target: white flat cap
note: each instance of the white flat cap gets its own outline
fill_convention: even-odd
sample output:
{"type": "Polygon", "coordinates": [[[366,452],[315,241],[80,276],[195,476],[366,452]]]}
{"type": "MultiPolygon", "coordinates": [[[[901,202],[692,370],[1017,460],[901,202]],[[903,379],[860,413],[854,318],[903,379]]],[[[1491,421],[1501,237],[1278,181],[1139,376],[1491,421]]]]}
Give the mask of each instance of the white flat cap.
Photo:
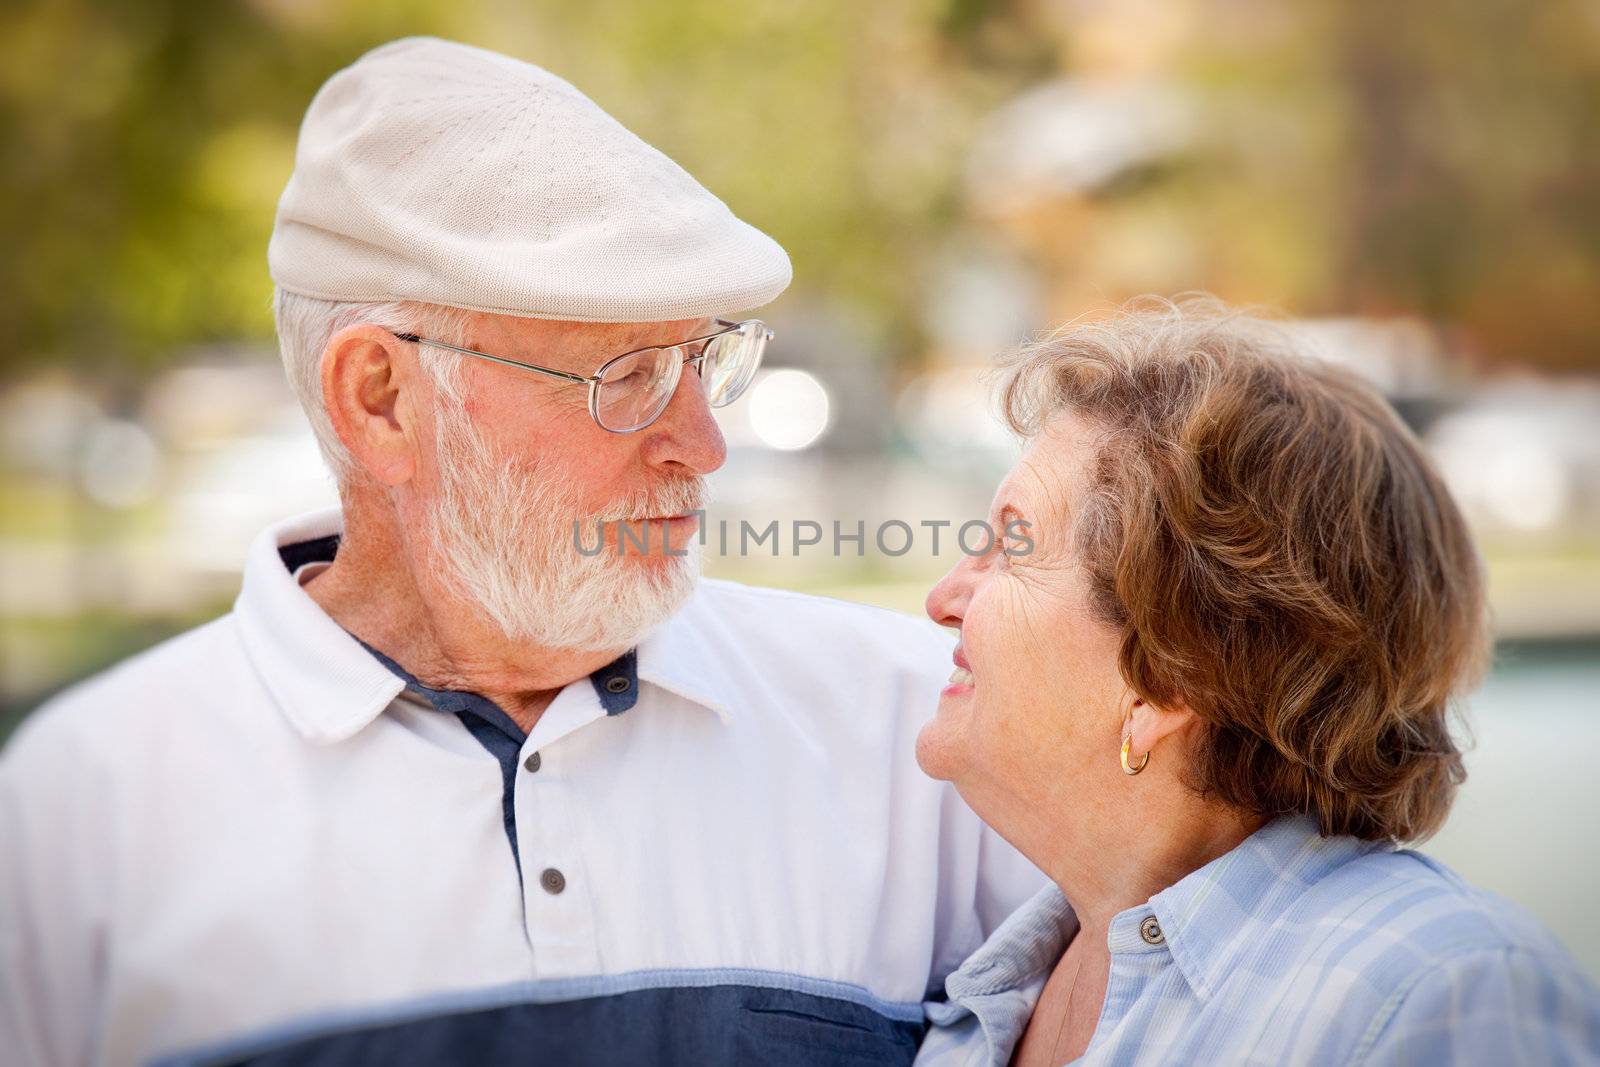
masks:
{"type": "Polygon", "coordinates": [[[280,287],[303,295],[341,301],[415,300],[498,313],[578,321],[651,322],[721,315],[766,304],[784,290],[792,277],[788,256],[774,240],[740,219],[677,164],[630,132],[567,82],[536,66],[485,50],[431,38],[408,38],[376,48],[327,81],[312,101],[301,128],[294,171],[280,201],[268,254],[271,276],[280,287]]]}

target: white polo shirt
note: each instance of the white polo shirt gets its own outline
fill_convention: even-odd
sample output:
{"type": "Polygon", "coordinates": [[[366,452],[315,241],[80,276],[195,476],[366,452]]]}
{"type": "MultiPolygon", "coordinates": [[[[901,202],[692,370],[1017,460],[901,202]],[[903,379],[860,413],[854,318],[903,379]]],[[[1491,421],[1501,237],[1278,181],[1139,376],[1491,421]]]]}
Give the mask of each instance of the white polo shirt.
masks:
{"type": "Polygon", "coordinates": [[[234,611],[71,689],[28,719],[0,757],[0,1060],[7,1064],[372,1063],[909,1063],[944,979],[1043,879],[944,786],[917,769],[912,745],[949,669],[951,639],[931,623],[843,602],[705,579],[684,609],[616,663],[563,689],[526,737],[483,697],[415,687],[325,615],[290,573],[334,552],[341,519],[332,511],[276,525],[254,543],[234,611]]]}

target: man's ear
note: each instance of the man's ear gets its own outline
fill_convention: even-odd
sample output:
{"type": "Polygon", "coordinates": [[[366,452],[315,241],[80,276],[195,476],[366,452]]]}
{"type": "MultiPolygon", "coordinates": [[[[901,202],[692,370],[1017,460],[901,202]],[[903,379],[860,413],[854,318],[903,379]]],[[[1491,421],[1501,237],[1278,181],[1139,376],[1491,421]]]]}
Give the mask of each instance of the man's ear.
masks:
{"type": "Polygon", "coordinates": [[[417,440],[414,423],[418,386],[417,361],[409,346],[389,331],[370,324],[358,324],[336,332],[322,353],[321,372],[323,398],[333,429],[359,468],[384,485],[400,485],[414,476],[417,468],[417,440]]]}

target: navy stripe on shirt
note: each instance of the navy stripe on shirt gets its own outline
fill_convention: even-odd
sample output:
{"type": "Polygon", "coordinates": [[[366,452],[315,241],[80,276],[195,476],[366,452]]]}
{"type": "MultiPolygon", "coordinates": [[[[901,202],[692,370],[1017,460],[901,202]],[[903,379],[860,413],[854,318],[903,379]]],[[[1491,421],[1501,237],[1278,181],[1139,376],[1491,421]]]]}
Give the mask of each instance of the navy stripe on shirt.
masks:
{"type": "Polygon", "coordinates": [[[921,1018],[896,1017],[849,999],[762,985],[724,984],[645,988],[552,1003],[518,1003],[392,1021],[368,1027],[343,1026],[316,1036],[260,1041],[254,1050],[172,1058],[161,1066],[234,1064],[243,1067],[428,1067],[445,1064],[471,1064],[475,1067],[649,1064],[664,1067],[796,1067],[863,1067],[870,1064],[911,1064],[926,1027],[921,1018]]]}

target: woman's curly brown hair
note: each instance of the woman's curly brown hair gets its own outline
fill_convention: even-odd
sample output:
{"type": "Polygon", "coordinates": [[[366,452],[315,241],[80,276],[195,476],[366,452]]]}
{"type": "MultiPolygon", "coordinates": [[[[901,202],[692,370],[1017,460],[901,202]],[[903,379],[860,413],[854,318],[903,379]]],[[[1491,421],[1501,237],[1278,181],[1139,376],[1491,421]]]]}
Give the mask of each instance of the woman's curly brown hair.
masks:
{"type": "Polygon", "coordinates": [[[1259,816],[1312,813],[1324,834],[1415,842],[1439,829],[1465,771],[1448,723],[1453,699],[1477,678],[1487,648],[1482,570],[1466,524],[1417,440],[1373,387],[1346,371],[1302,354],[1287,330],[1196,298],[1179,303],[1142,300],[1107,321],[1072,325],[1002,361],[1004,415],[1017,432],[1033,437],[1061,411],[1072,411],[1101,433],[1073,532],[1102,618],[1122,631],[1120,669],[1135,693],[1154,704],[1185,702],[1204,724],[1191,771],[1195,788],[1259,816]]]}

